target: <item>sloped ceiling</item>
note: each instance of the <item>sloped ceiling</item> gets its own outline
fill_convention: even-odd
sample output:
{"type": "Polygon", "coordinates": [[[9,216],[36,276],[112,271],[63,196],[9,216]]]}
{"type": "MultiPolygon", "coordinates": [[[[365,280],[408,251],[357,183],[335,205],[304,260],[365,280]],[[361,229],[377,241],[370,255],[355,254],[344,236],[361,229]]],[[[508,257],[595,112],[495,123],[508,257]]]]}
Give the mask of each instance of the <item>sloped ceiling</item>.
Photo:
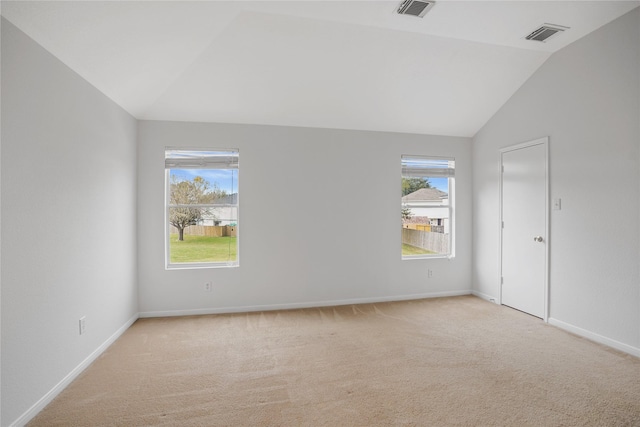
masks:
{"type": "Polygon", "coordinates": [[[2,2],[2,15],[138,119],[246,123],[473,136],[551,54],[639,5],[638,1],[464,1],[440,0],[423,19],[395,14],[399,1],[175,1],[86,1],[2,2]],[[523,38],[544,22],[572,28],[545,43],[528,41],[523,38]]]}

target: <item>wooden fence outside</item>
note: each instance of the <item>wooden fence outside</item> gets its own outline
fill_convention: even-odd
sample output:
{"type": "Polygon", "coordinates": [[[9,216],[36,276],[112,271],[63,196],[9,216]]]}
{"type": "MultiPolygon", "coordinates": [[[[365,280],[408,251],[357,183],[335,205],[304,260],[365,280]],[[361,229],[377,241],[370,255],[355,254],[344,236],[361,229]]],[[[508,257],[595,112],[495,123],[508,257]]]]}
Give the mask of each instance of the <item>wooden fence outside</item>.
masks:
{"type": "MultiPolygon", "coordinates": [[[[215,237],[237,237],[237,226],[203,226],[193,225],[185,228],[183,233],[186,235],[202,236],[215,237]]],[[[172,226],[171,227],[171,234],[178,234],[178,229],[172,226]]]]}
{"type": "Polygon", "coordinates": [[[447,234],[417,230],[406,228],[402,228],[402,243],[421,248],[440,254],[449,254],[449,235],[447,234]]]}
{"type": "Polygon", "coordinates": [[[419,230],[427,232],[432,231],[431,229],[431,225],[427,224],[420,224],[406,223],[408,224],[403,224],[403,228],[408,229],[419,230]]]}

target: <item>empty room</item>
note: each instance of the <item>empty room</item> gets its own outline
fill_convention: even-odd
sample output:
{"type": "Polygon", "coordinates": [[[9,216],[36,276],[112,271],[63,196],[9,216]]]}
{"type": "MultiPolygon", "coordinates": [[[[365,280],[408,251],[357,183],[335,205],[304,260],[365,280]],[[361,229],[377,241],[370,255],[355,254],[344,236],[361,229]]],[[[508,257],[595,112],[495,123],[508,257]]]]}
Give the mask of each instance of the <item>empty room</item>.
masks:
{"type": "Polygon", "coordinates": [[[0,426],[640,426],[640,1],[366,1],[1,1],[0,230],[0,426]]]}

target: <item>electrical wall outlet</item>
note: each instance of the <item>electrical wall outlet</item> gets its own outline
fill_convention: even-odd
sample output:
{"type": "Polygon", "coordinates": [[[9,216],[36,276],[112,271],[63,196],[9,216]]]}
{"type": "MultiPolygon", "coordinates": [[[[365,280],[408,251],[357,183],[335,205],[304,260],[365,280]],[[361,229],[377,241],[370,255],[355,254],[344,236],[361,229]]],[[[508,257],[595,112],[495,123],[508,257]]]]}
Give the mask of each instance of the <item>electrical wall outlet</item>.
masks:
{"type": "Polygon", "coordinates": [[[433,270],[429,269],[427,271],[427,276],[428,278],[432,278],[433,276],[433,270]]]}
{"type": "Polygon", "coordinates": [[[212,290],[212,283],[210,282],[206,282],[204,285],[204,290],[208,292],[211,292],[212,290]]]}
{"type": "Polygon", "coordinates": [[[86,330],[86,317],[84,316],[79,319],[79,334],[81,335],[85,334],[86,330]]]}

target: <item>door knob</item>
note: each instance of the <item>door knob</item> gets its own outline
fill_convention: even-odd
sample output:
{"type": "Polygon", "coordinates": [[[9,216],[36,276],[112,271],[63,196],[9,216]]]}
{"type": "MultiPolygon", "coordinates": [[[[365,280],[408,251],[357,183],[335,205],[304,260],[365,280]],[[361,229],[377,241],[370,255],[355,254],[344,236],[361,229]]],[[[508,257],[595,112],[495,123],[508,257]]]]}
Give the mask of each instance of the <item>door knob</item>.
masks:
{"type": "Polygon", "coordinates": [[[534,241],[539,242],[543,242],[543,237],[541,236],[536,236],[535,238],[534,236],[534,241]]]}

